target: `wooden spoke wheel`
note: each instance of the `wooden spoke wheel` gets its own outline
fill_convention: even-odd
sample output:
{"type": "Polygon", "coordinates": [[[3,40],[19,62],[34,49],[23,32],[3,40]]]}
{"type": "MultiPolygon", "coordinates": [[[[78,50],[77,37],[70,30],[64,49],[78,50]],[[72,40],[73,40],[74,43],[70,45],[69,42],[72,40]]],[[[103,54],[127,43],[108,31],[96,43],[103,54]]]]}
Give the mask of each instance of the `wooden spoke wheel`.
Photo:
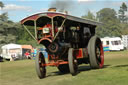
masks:
{"type": "Polygon", "coordinates": [[[97,69],[98,68],[102,68],[104,64],[104,54],[101,40],[99,40],[101,39],[96,36],[94,36],[89,40],[88,49],[89,56],[90,64],[91,68],[97,69]]]}
{"type": "Polygon", "coordinates": [[[73,76],[77,74],[78,67],[77,60],[75,57],[74,55],[73,57],[73,48],[70,48],[68,52],[68,58],[69,66],[69,70],[70,72],[73,76]]]}
{"type": "Polygon", "coordinates": [[[37,52],[37,54],[35,62],[36,70],[37,74],[40,79],[44,78],[46,75],[45,61],[45,60],[44,56],[42,52],[37,52]]]}

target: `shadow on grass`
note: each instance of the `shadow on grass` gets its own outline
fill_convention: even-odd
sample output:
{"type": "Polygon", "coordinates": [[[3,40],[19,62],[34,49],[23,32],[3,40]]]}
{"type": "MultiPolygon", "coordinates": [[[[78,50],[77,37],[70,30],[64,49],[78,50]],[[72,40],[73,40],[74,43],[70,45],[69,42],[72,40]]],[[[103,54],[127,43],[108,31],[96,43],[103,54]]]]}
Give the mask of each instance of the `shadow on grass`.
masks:
{"type": "Polygon", "coordinates": [[[86,71],[92,70],[91,69],[91,67],[89,66],[79,66],[78,69],[79,72],[86,71]]]}
{"type": "Polygon", "coordinates": [[[59,70],[54,72],[49,73],[46,77],[48,77],[51,76],[49,77],[54,76],[58,76],[68,74],[70,73],[61,73],[59,70]]]}
{"type": "Polygon", "coordinates": [[[104,65],[103,68],[107,68],[111,65],[104,65]]]}
{"type": "Polygon", "coordinates": [[[128,64],[124,65],[118,65],[113,67],[118,67],[116,68],[121,67],[128,67],[128,64]]]}
{"type": "MultiPolygon", "coordinates": [[[[78,73],[76,75],[82,72],[86,72],[92,70],[96,70],[98,69],[93,69],[89,66],[78,66],[78,73]]],[[[51,72],[51,73],[47,75],[47,77],[52,76],[58,76],[63,75],[70,74],[70,72],[66,73],[62,73],[58,70],[59,71],[51,72]]],[[[105,66],[101,69],[107,68],[111,65],[103,65],[105,66]]]]}
{"type": "MultiPolygon", "coordinates": [[[[110,68],[128,68],[128,64],[124,65],[119,65],[113,66],[110,68]]],[[[125,70],[128,71],[128,69],[125,70]]]]}
{"type": "MultiPolygon", "coordinates": [[[[78,73],[76,75],[80,73],[80,72],[87,71],[91,70],[91,67],[89,66],[78,66],[78,73]]],[[[48,75],[47,77],[50,76],[56,76],[63,75],[70,74],[70,72],[64,73],[63,73],[58,70],[58,71],[53,72],[48,75]]]]}

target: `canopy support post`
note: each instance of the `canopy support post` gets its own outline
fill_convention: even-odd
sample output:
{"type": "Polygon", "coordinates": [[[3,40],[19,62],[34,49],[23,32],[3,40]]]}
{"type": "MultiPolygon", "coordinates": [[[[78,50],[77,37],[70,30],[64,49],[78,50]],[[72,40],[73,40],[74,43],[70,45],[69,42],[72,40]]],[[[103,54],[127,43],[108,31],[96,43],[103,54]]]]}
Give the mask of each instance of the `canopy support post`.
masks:
{"type": "MultiPolygon", "coordinates": [[[[59,29],[55,36],[53,40],[54,41],[60,32],[60,31],[59,29]]],[[[66,18],[65,18],[62,23],[60,27],[61,28],[62,28],[66,20],[66,18]]]]}
{"type": "Polygon", "coordinates": [[[31,36],[36,42],[37,40],[31,33],[23,23],[23,26],[31,36]]]}
{"type": "Polygon", "coordinates": [[[36,21],[34,21],[34,25],[35,33],[35,37],[37,40],[37,31],[36,29],[37,25],[36,27],[36,21]]]}
{"type": "Polygon", "coordinates": [[[52,34],[54,38],[54,23],[53,18],[51,19],[52,25],[52,34]]]}

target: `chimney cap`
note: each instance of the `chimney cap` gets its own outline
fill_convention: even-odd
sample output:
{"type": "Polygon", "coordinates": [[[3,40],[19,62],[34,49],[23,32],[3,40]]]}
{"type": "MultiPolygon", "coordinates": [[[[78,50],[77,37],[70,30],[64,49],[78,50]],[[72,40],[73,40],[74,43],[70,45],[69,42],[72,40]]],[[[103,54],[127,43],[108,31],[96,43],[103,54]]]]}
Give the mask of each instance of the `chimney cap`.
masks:
{"type": "Polygon", "coordinates": [[[49,8],[48,11],[52,12],[56,12],[56,8],[52,7],[53,8],[49,8]]]}

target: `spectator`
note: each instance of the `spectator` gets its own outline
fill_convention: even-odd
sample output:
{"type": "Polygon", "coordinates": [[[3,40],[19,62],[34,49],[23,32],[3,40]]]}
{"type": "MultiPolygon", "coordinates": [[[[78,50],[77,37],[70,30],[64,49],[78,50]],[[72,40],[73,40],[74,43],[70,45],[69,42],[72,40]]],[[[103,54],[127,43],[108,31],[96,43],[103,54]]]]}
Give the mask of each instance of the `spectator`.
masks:
{"type": "Polygon", "coordinates": [[[31,57],[29,51],[26,51],[25,56],[27,59],[31,59],[31,57]]]}

